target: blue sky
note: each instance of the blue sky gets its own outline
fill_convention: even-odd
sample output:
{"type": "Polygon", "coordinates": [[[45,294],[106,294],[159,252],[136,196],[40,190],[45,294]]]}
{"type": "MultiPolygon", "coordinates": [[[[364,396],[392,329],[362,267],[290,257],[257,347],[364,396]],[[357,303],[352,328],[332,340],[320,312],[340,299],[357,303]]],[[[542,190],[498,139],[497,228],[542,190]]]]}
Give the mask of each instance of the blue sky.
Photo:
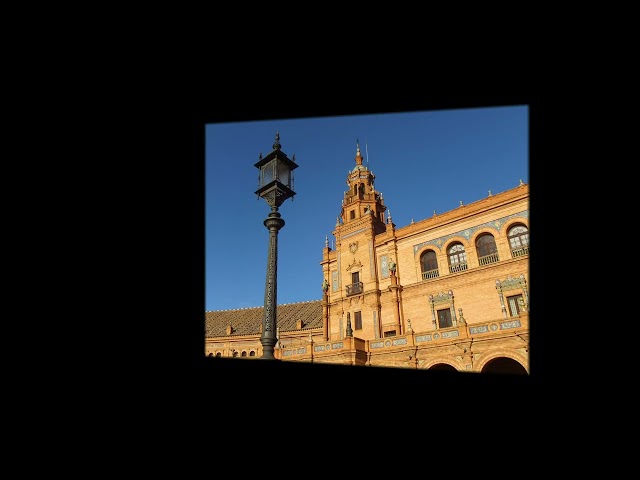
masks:
{"type": "Polygon", "coordinates": [[[529,184],[529,108],[525,105],[495,107],[270,120],[207,124],[205,131],[205,290],[205,311],[264,306],[264,300],[269,233],[263,223],[271,208],[253,193],[258,189],[258,170],[253,164],[273,150],[276,132],[280,135],[281,150],[291,159],[295,153],[294,185],[295,197],[284,202],[279,210],[286,224],[278,233],[277,304],[284,304],[321,299],[322,270],[320,264],[326,236],[331,247],[336,219],[340,212],[348,171],[355,166],[356,143],[359,139],[364,162],[376,177],[375,188],[382,194],[396,228],[439,214],[486,197],[489,191],[496,194],[518,186],[520,180],[529,184]]]}

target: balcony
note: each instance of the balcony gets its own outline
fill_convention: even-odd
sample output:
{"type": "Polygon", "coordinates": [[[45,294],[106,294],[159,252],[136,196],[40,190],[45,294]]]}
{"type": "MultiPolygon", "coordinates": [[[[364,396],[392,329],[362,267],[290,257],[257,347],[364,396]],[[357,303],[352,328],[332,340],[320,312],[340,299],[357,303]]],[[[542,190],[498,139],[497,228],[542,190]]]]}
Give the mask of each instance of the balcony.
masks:
{"type": "Polygon", "coordinates": [[[427,272],[422,272],[422,280],[426,280],[439,277],[439,269],[433,269],[435,270],[425,271],[427,272]]]}
{"type": "Polygon", "coordinates": [[[498,262],[499,258],[498,253],[494,253],[489,255],[483,256],[478,258],[479,264],[481,266],[482,266],[498,262]]]}
{"type": "Polygon", "coordinates": [[[516,249],[511,250],[512,258],[517,258],[529,254],[529,247],[528,245],[523,247],[516,249]]]}
{"type": "Polygon", "coordinates": [[[362,281],[357,283],[351,284],[346,286],[346,296],[350,296],[358,294],[361,294],[363,291],[363,285],[362,281]]]}
{"type": "Polygon", "coordinates": [[[452,273],[456,273],[467,270],[468,268],[468,264],[466,263],[457,263],[457,264],[449,266],[449,272],[452,273]]]}

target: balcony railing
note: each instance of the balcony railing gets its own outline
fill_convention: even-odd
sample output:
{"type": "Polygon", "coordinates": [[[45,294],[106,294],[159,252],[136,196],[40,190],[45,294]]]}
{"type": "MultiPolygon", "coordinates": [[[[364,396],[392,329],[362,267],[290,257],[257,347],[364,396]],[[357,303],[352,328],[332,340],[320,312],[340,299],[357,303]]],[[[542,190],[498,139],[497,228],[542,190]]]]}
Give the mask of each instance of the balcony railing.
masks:
{"type": "Polygon", "coordinates": [[[478,258],[480,267],[481,266],[488,265],[488,264],[495,263],[499,261],[499,258],[498,253],[493,253],[495,254],[492,254],[481,257],[478,258]]]}
{"type": "Polygon", "coordinates": [[[422,272],[422,280],[425,280],[439,277],[439,270],[437,269],[433,269],[435,270],[425,271],[427,272],[422,272]]]}
{"type": "Polygon", "coordinates": [[[363,292],[363,283],[361,282],[360,282],[352,284],[346,286],[346,295],[349,296],[359,294],[363,292]]]}
{"type": "Polygon", "coordinates": [[[449,272],[451,273],[455,273],[467,270],[468,268],[468,264],[466,263],[457,263],[457,264],[449,266],[449,272]]]}
{"type": "Polygon", "coordinates": [[[515,258],[529,254],[529,247],[528,245],[523,247],[516,249],[511,250],[512,258],[515,258]]]}

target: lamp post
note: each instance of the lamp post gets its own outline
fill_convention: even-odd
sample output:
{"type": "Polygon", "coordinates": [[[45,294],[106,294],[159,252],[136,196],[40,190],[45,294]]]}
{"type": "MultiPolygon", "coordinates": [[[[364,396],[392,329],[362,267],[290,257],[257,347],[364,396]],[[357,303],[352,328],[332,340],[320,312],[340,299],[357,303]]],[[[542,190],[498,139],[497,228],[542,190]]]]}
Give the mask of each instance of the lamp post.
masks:
{"type": "Polygon", "coordinates": [[[281,149],[279,133],[277,131],[272,151],[266,156],[259,155],[259,160],[254,166],[259,169],[259,188],[255,193],[266,201],[271,208],[271,212],[263,223],[270,233],[267,264],[262,331],[260,341],[263,347],[262,359],[274,359],[274,347],[277,341],[276,331],[277,327],[277,239],[278,231],[286,224],[278,210],[280,206],[285,200],[294,196],[293,185],[293,170],[299,166],[295,162],[295,154],[290,160],[281,149]]]}

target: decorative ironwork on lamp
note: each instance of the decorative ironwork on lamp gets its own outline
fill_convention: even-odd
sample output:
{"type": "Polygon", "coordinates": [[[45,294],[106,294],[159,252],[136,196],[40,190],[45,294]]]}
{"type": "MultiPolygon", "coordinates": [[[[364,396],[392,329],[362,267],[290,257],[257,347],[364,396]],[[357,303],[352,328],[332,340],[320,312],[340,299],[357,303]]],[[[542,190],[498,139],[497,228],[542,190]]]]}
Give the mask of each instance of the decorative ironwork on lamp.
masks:
{"type": "Polygon", "coordinates": [[[294,197],[293,184],[294,179],[293,170],[299,166],[295,162],[295,155],[290,159],[281,149],[279,133],[276,133],[275,141],[273,145],[273,151],[263,158],[261,153],[258,161],[254,166],[260,170],[259,177],[259,188],[255,193],[266,201],[273,208],[278,207],[286,200],[294,197]]]}
{"type": "Polygon", "coordinates": [[[271,212],[263,223],[270,233],[264,303],[264,311],[262,325],[262,331],[260,340],[263,347],[262,359],[274,359],[274,346],[278,340],[277,331],[277,239],[278,231],[286,224],[278,210],[280,206],[285,200],[294,196],[293,185],[293,170],[299,166],[295,162],[295,154],[290,160],[281,149],[279,133],[277,131],[272,150],[264,159],[260,153],[258,162],[253,165],[259,169],[259,189],[255,192],[258,197],[262,197],[271,207],[271,212]]]}

